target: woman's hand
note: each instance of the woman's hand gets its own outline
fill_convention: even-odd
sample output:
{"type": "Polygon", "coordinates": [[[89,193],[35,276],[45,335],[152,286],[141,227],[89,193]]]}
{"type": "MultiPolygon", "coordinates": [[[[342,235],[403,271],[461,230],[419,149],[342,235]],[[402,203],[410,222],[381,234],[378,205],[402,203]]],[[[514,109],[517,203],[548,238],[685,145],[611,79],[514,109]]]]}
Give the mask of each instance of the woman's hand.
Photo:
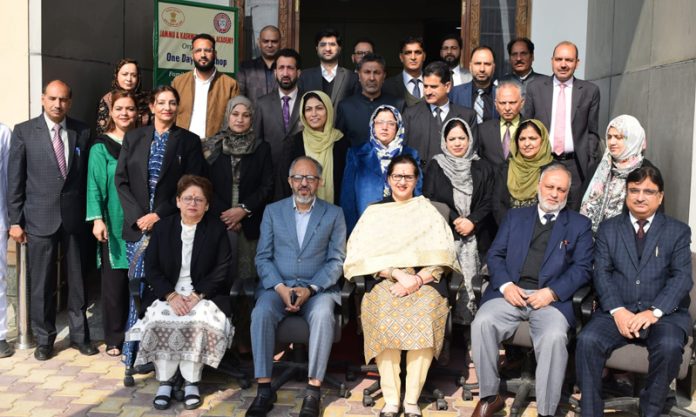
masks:
{"type": "Polygon", "coordinates": [[[409,293],[399,282],[397,282],[390,287],[390,291],[393,296],[398,297],[403,297],[410,294],[409,293]]]}
{"type": "Polygon", "coordinates": [[[410,294],[416,291],[420,288],[420,279],[414,275],[409,274],[402,270],[394,270],[393,276],[404,290],[406,290],[408,294],[410,294]]]}
{"type": "Polygon", "coordinates": [[[93,231],[92,229],[93,234],[97,240],[102,243],[107,242],[108,238],[108,232],[105,224],[102,219],[95,219],[93,223],[93,231]]]}
{"type": "Polygon", "coordinates": [[[247,212],[240,207],[234,207],[222,212],[220,218],[227,227],[228,230],[235,230],[234,227],[240,223],[243,218],[247,216],[247,212]]]}
{"type": "Polygon", "coordinates": [[[188,314],[190,310],[185,299],[182,295],[176,293],[169,298],[167,302],[172,309],[176,315],[181,316],[188,314]]]}
{"type": "Polygon", "coordinates": [[[145,215],[138,219],[136,223],[140,230],[144,233],[152,230],[153,225],[161,219],[157,213],[150,213],[145,215]]]}
{"type": "Polygon", "coordinates": [[[197,293],[193,292],[189,295],[183,297],[184,300],[190,312],[201,300],[200,296],[197,293]]]}
{"type": "Polygon", "coordinates": [[[463,236],[467,236],[471,234],[476,226],[470,220],[464,217],[460,217],[455,219],[453,223],[457,232],[458,233],[463,236]]]}

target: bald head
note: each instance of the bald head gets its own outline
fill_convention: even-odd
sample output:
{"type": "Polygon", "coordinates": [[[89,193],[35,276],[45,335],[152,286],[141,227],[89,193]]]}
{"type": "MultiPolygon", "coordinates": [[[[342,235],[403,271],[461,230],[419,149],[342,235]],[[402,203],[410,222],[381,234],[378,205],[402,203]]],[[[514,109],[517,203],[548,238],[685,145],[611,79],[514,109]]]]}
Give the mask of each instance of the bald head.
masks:
{"type": "Polygon", "coordinates": [[[263,27],[259,35],[258,44],[263,58],[268,61],[273,61],[280,47],[280,39],[281,35],[279,30],[276,26],[268,25],[263,27]]]}
{"type": "Polygon", "coordinates": [[[71,100],[72,93],[70,87],[64,82],[60,80],[53,80],[45,85],[41,99],[42,105],[44,112],[49,119],[55,123],[59,123],[64,120],[71,106],[72,101],[71,100]]]}

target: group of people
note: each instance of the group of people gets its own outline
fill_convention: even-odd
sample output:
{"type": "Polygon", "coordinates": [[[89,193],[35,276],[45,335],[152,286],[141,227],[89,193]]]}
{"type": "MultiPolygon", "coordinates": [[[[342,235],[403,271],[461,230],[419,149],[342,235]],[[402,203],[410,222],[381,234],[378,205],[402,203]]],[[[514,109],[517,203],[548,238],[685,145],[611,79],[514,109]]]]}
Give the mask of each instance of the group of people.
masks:
{"type": "MultiPolygon", "coordinates": [[[[598,129],[599,89],[573,75],[579,62],[577,46],[564,40],[553,51],[551,77],[533,71],[534,45],[528,38],[513,39],[507,46],[512,72],[494,82],[494,49],[481,45],[471,52],[469,70],[460,67],[462,43],[457,35],[442,39],[440,58],[427,65],[422,38],[408,37],[399,46],[403,72],[386,79],[385,62],[368,38],[354,43],[355,71],[337,65],[343,43],[339,32],[326,28],[314,39],[320,66],[303,70],[298,52],[280,48],[280,30],[270,25],[259,33],[260,57],[242,64],[234,78],[216,71],[215,38],[203,33],[191,39],[194,69],[149,92],[144,91],[138,62],[126,58],[117,64],[111,90],[99,102],[96,138],[87,126],[67,116],[73,98],[69,85],[57,79],[46,84],[42,95],[43,115],[16,126],[10,141],[8,129],[0,129],[0,171],[8,177],[0,200],[7,208],[9,236],[28,247],[32,327],[38,342],[35,359],[49,360],[56,336],[55,319],[56,262],[59,248],[66,263],[70,345],[86,355],[97,354],[87,326],[84,278],[89,240],[85,231],[90,221],[101,269],[104,337],[108,356],[123,356],[127,364],[154,363],[160,385],[153,402],[155,409],[168,409],[176,381],[184,379],[184,406],[190,410],[202,404],[198,387],[204,365],[216,367],[235,336],[237,348],[251,347],[258,390],[246,417],[266,417],[276,397],[271,387],[276,327],[289,313],[303,316],[310,328],[308,380],[300,417],[316,417],[321,413],[320,390],[330,353],[341,278],[366,277],[367,291],[360,309],[366,362],[376,360],[385,402],[381,417],[421,416],[418,400],[432,360],[441,354],[449,309],[456,323],[471,326],[472,357],[477,370],[481,396],[473,417],[490,417],[505,405],[499,390],[499,344],[513,333],[520,320],[528,320],[537,358],[537,398],[539,415],[555,414],[568,358],[567,332],[574,322],[570,299],[576,290],[593,282],[600,302],[591,322],[580,336],[576,353],[583,416],[602,415],[601,376],[605,357],[624,343],[642,342],[649,348],[651,369],[641,406],[646,417],[658,415],[677,370],[690,324],[688,291],[691,287],[690,228],[660,211],[664,186],[660,171],[645,159],[646,134],[636,118],[624,114],[609,122],[603,156],[598,129]],[[256,303],[251,312],[229,298],[234,280],[257,280],[256,303]],[[465,279],[455,307],[447,303],[447,276],[460,272],[465,279]],[[475,300],[470,281],[487,268],[491,282],[479,303],[475,300]],[[401,402],[400,352],[407,351],[405,396],[401,402]],[[140,310],[129,294],[133,282],[140,285],[140,310]]],[[[0,357],[13,354],[0,326],[0,357]]],[[[4,316],[3,290],[0,285],[0,317],[4,316]]]]}

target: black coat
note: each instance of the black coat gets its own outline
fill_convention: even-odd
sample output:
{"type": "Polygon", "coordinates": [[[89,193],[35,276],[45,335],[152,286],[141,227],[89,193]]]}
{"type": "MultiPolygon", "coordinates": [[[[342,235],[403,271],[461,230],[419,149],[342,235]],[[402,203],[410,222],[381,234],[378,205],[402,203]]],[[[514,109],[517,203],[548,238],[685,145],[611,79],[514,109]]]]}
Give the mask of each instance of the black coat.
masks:
{"type": "MultiPolygon", "coordinates": [[[[478,249],[483,259],[496,233],[496,228],[491,215],[491,197],[494,185],[494,175],[492,166],[483,159],[471,162],[471,173],[473,184],[473,189],[470,209],[470,213],[467,217],[475,226],[474,230],[477,240],[478,249]]],[[[452,183],[436,160],[431,160],[428,164],[424,175],[423,190],[423,195],[431,200],[446,204],[450,209],[450,224],[455,237],[460,235],[454,229],[452,222],[459,217],[454,201],[452,183]]]]}
{"type": "MultiPolygon", "coordinates": [[[[231,310],[229,269],[231,261],[231,251],[225,225],[213,215],[207,213],[199,223],[196,228],[193,246],[190,273],[195,292],[205,294],[205,298],[213,301],[227,316],[231,316],[231,310]]],[[[145,278],[148,285],[143,293],[142,302],[143,307],[148,306],[156,299],[164,300],[167,295],[175,290],[175,285],[178,280],[182,262],[181,219],[179,213],[162,219],[155,224],[145,256],[145,278]]]]}
{"type": "MultiPolygon", "coordinates": [[[[242,227],[245,237],[249,240],[259,239],[261,221],[265,207],[271,201],[273,189],[273,170],[270,145],[266,141],[261,141],[254,153],[243,156],[240,161],[239,203],[244,205],[252,212],[251,216],[246,216],[241,222],[242,227]]],[[[222,212],[231,208],[232,184],[231,157],[221,153],[213,164],[209,166],[209,176],[213,186],[214,198],[209,211],[218,218],[222,212]]]]}

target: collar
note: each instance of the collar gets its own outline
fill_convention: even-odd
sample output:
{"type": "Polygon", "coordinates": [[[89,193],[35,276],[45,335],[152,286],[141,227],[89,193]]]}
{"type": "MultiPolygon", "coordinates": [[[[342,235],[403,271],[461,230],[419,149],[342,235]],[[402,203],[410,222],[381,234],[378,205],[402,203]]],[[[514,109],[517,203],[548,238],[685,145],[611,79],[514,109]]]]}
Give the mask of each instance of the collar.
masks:
{"type": "MultiPolygon", "coordinates": [[[[54,122],[49,118],[48,117],[44,111],[43,115],[48,127],[49,132],[52,134],[54,126],[56,123],[54,122]]],[[[66,130],[67,129],[66,125],[66,121],[67,117],[62,118],[64,119],[57,125],[60,125],[62,130],[66,130]]]]}
{"type": "MultiPolygon", "coordinates": [[[[491,95],[492,89],[494,85],[493,81],[492,80],[488,87],[482,89],[486,95],[491,95]]],[[[479,88],[472,82],[472,94],[478,93],[477,92],[479,88]]]]}
{"type": "Polygon", "coordinates": [[[428,104],[431,114],[434,112],[437,107],[441,108],[443,117],[446,116],[449,112],[450,108],[450,104],[449,99],[446,103],[440,106],[435,105],[431,104],[428,104]]]}
{"type": "Polygon", "coordinates": [[[420,80],[422,85],[423,79],[422,70],[421,73],[418,77],[413,77],[405,71],[402,71],[402,77],[404,84],[408,85],[413,78],[420,80]]]}
{"type": "MultiPolygon", "coordinates": [[[[519,114],[510,122],[512,128],[516,128],[519,124],[521,120],[521,118],[519,114]]],[[[500,118],[499,120],[500,122],[500,126],[504,126],[506,122],[504,119],[500,118]]]]}
{"type": "Polygon", "coordinates": [[[533,68],[530,67],[530,70],[525,75],[521,76],[518,75],[518,78],[523,81],[527,79],[533,72],[533,68]]]}
{"type": "Polygon", "coordinates": [[[193,73],[194,79],[197,83],[204,84],[208,84],[212,82],[212,80],[215,78],[217,71],[215,67],[214,70],[212,74],[207,80],[203,80],[198,76],[198,72],[196,68],[194,68],[193,73]]]}
{"type": "MultiPolygon", "coordinates": [[[[568,89],[568,87],[572,88],[573,84],[574,77],[571,77],[569,80],[565,81],[564,85],[565,84],[568,89]]],[[[558,87],[561,83],[556,77],[554,74],[553,79],[553,81],[554,87],[558,87]]]]}
{"type": "Polygon", "coordinates": [[[309,210],[303,212],[299,211],[299,210],[296,203],[295,197],[293,195],[292,200],[293,208],[296,214],[305,214],[310,213],[313,209],[317,199],[316,196],[314,198],[310,206],[309,210]]]}
{"type": "Polygon", "coordinates": [[[555,216],[554,217],[553,221],[557,221],[561,210],[559,210],[547,212],[541,209],[542,208],[538,205],[537,204],[538,217],[540,221],[543,225],[545,220],[544,215],[548,214],[552,214],[555,216]]]}
{"type": "MultiPolygon", "coordinates": [[[[637,222],[638,220],[629,210],[629,217],[632,225],[636,230],[638,227],[637,222]]],[[[646,219],[648,223],[647,223],[645,227],[646,229],[650,227],[653,223],[654,218],[656,214],[655,212],[653,215],[652,215],[646,219]]]]}
{"type": "MultiPolygon", "coordinates": [[[[296,99],[298,95],[298,89],[296,86],[293,91],[286,95],[289,96],[291,101],[294,102],[296,99]]],[[[281,100],[281,104],[282,102],[282,98],[287,94],[284,94],[279,88],[278,90],[278,94],[281,100]]]]}
{"type": "Polygon", "coordinates": [[[322,75],[322,76],[326,75],[326,71],[330,69],[332,72],[334,77],[335,76],[337,75],[337,71],[339,67],[338,64],[338,62],[336,62],[336,64],[332,67],[325,66],[323,63],[320,63],[320,67],[322,75]]]}

